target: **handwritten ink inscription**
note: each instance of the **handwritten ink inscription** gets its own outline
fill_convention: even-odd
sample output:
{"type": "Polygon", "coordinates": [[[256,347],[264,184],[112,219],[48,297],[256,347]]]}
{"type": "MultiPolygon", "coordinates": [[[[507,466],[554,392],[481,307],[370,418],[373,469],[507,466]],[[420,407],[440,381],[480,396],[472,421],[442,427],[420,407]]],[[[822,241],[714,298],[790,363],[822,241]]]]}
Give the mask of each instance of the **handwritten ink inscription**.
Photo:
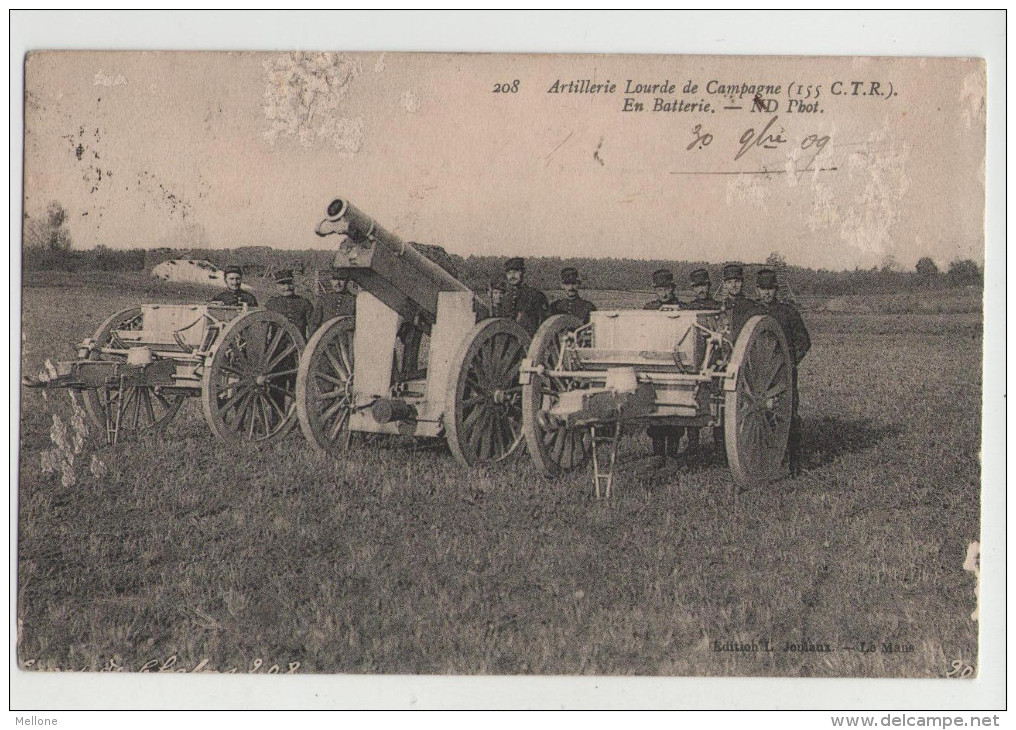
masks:
{"type": "MultiPolygon", "coordinates": [[[[759,131],[755,126],[749,127],[738,138],[733,160],[737,161],[752,152],[762,150],[778,150],[784,148],[789,142],[786,130],[780,122],[778,114],[773,116],[759,131]]],[[[800,138],[799,149],[813,152],[802,171],[810,171],[815,160],[830,142],[830,135],[809,133],[800,138]]],[[[692,141],[684,148],[688,151],[701,150],[713,142],[714,136],[700,124],[696,124],[691,131],[692,141]]]]}

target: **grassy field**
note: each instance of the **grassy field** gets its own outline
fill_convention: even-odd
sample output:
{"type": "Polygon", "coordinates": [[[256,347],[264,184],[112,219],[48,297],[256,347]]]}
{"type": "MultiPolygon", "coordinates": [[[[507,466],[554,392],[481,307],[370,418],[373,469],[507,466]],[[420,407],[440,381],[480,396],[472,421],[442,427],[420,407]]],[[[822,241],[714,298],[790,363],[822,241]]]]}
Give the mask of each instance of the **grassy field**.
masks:
{"type": "MultiPolygon", "coordinates": [[[[67,392],[22,391],[18,542],[19,662],[30,669],[185,669],[368,673],[849,676],[944,677],[954,661],[977,666],[974,577],[962,568],[969,543],[979,539],[981,356],[980,293],[970,293],[968,306],[916,307],[909,314],[806,312],[815,347],[801,368],[801,411],[805,425],[803,477],[736,494],[725,465],[702,460],[651,473],[646,468],[649,440],[639,433],[625,440],[613,501],[594,501],[588,470],[545,481],[525,456],[494,468],[460,469],[442,444],[357,443],[341,462],[316,454],[298,431],[278,444],[227,446],[212,439],[196,401],[187,403],[166,434],[111,448],[90,437],[63,472],[52,468],[56,415],[74,436],[75,410],[67,392]],[[799,651],[811,644],[831,651],[799,651]]],[[[136,278],[28,275],[23,294],[23,372],[35,374],[46,359],[70,359],[74,342],[90,335],[109,313],[140,301],[194,301],[208,294],[136,278]]],[[[638,304],[649,296],[593,293],[600,304],[638,304]]]]}

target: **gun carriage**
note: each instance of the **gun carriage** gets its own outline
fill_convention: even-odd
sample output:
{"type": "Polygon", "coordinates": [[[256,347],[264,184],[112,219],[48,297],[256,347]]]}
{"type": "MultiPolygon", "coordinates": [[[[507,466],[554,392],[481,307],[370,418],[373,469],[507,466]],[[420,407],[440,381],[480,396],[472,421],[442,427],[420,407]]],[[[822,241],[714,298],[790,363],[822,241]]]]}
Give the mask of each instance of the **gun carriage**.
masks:
{"type": "Polygon", "coordinates": [[[186,397],[201,397],[205,420],[219,438],[266,441],[283,436],[295,426],[296,372],[305,341],[298,329],[279,314],[255,308],[208,304],[148,304],[119,311],[107,319],[92,337],[77,345],[77,360],[56,363],[45,378],[22,380],[27,387],[69,388],[81,392],[85,410],[110,443],[116,443],[123,434],[162,429],[174,418],[186,397]]]}
{"type": "Polygon", "coordinates": [[[339,237],[334,265],[357,283],[356,317],[338,317],[324,323],[309,340],[297,377],[297,412],[304,435],[319,448],[332,453],[345,449],[353,433],[384,434],[445,438],[455,459],[464,464],[500,461],[522,446],[522,390],[518,369],[529,345],[529,334],[513,321],[489,318],[487,307],[466,285],[411,244],[405,243],[348,202],[337,198],[328,206],[326,218],[316,227],[317,235],[339,237]]]}
{"type": "Polygon", "coordinates": [[[611,490],[619,440],[626,427],[651,425],[696,428],[722,426],[728,462],[735,480],[743,485],[769,480],[778,473],[787,447],[792,410],[792,362],[785,336],[776,321],[767,316],[751,316],[733,340],[727,315],[716,311],[694,311],[666,305],[659,310],[594,311],[587,326],[567,314],[548,318],[535,334],[519,374],[523,387],[523,428],[529,452],[540,470],[552,475],[577,468],[592,459],[596,494],[611,490]]]}

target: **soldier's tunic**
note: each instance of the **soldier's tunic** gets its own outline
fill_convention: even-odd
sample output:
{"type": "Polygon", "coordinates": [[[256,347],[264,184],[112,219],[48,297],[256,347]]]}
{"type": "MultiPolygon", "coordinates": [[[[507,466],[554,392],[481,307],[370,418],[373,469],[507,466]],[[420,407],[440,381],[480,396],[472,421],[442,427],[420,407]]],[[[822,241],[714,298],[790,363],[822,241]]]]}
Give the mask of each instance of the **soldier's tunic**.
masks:
{"type": "Polygon", "coordinates": [[[355,316],[356,296],[348,292],[341,292],[331,291],[318,296],[315,301],[310,321],[310,326],[312,332],[326,322],[336,317],[343,316],[355,316]]]}
{"type": "Polygon", "coordinates": [[[235,292],[228,289],[215,295],[211,301],[223,304],[229,306],[240,306],[244,304],[250,307],[254,307],[258,306],[255,296],[242,288],[235,292]]]}
{"type": "Polygon", "coordinates": [[[695,299],[683,305],[685,309],[692,310],[719,310],[723,309],[723,304],[711,297],[706,297],[701,299],[695,299]]]}
{"type": "Polygon", "coordinates": [[[516,287],[508,286],[505,291],[503,298],[495,313],[495,316],[515,320],[531,335],[535,334],[536,330],[542,322],[548,307],[547,297],[542,292],[523,283],[516,287]]]}
{"type": "Polygon", "coordinates": [[[597,310],[594,304],[580,297],[571,298],[567,297],[554,301],[550,306],[550,315],[567,314],[577,317],[584,325],[589,322],[591,312],[597,310]]]}
{"type": "Polygon", "coordinates": [[[310,301],[303,297],[296,295],[292,296],[275,296],[266,303],[266,309],[283,315],[296,326],[305,339],[308,335],[308,327],[313,310],[313,306],[310,301]]]}
{"type": "MultiPolygon", "coordinates": [[[[684,432],[684,428],[679,426],[661,425],[654,424],[647,427],[647,433],[653,441],[654,454],[658,457],[664,456],[668,451],[672,454],[676,452],[677,446],[684,432]]],[[[662,306],[681,306],[680,302],[674,293],[661,300],[658,298],[645,303],[643,310],[660,310],[662,306]]]]}
{"type": "Polygon", "coordinates": [[[676,295],[671,295],[662,300],[658,299],[658,298],[646,303],[643,308],[645,310],[659,310],[663,305],[672,306],[682,306],[676,295]]]}
{"type": "Polygon", "coordinates": [[[723,309],[729,315],[731,327],[730,340],[735,343],[740,332],[751,317],[762,312],[762,308],[757,302],[746,297],[742,294],[728,296],[723,303],[723,309]]]}
{"type": "Polygon", "coordinates": [[[780,325],[784,332],[791,350],[795,369],[810,349],[811,345],[810,336],[797,309],[791,305],[783,302],[774,302],[767,306],[761,303],[757,304],[761,312],[773,317],[780,325]]]}

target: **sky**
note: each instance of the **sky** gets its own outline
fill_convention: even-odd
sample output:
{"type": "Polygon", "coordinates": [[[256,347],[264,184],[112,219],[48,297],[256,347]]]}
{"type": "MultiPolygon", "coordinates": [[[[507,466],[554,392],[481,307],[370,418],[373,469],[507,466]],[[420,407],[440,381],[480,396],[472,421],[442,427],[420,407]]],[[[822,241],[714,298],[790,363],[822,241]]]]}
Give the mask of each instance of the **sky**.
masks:
{"type": "Polygon", "coordinates": [[[223,248],[254,245],[328,249],[334,241],[313,234],[330,200],[343,196],[404,239],[437,244],[458,255],[585,256],[758,262],[776,250],[792,264],[827,269],[871,268],[891,256],[905,269],[929,255],[942,267],[958,257],[984,262],[984,67],[980,62],[952,59],[583,55],[47,52],[32,54],[26,63],[25,215],[39,217],[52,200],[65,206],[74,246],[223,248]],[[549,93],[555,82],[614,83],[614,93],[549,93]],[[752,111],[752,97],[717,93],[717,86],[764,85],[760,100],[776,109],[752,111]],[[797,87],[819,89],[814,112],[787,109],[797,87]],[[651,111],[655,101],[710,104],[710,111],[651,111]],[[626,97],[648,107],[642,112],[622,112],[626,97]],[[626,93],[637,84],[664,87],[643,93],[626,93]]]}

